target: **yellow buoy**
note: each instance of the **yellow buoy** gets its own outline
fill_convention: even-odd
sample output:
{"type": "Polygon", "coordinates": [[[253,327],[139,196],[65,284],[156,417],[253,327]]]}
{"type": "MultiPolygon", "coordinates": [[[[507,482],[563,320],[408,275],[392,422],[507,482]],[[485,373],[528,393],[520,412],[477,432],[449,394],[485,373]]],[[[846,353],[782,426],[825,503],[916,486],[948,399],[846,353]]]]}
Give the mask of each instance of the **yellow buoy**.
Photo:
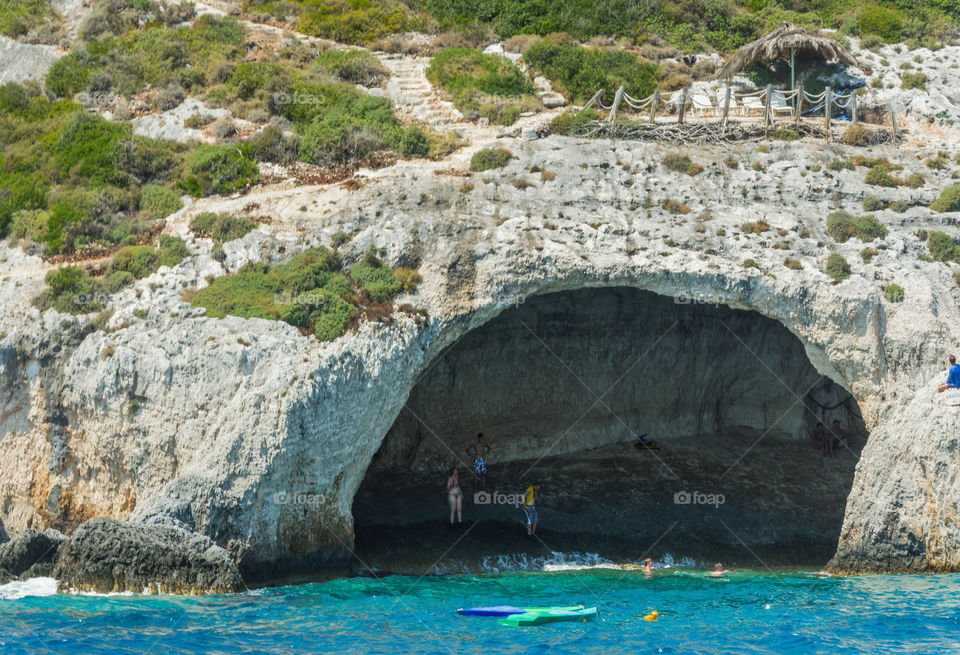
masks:
{"type": "Polygon", "coordinates": [[[656,621],[658,616],[658,611],[654,610],[649,614],[643,617],[645,621],[656,621]]]}

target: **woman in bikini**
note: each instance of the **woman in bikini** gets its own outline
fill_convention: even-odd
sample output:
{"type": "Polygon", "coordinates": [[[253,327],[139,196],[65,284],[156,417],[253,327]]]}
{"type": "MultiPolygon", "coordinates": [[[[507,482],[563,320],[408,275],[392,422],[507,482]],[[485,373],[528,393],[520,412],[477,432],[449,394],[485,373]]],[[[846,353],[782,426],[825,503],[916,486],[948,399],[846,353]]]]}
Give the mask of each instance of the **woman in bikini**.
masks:
{"type": "Polygon", "coordinates": [[[458,524],[462,524],[462,493],[459,486],[458,469],[452,468],[446,484],[448,502],[450,507],[450,521],[451,527],[454,523],[454,515],[456,512],[458,524]]]}

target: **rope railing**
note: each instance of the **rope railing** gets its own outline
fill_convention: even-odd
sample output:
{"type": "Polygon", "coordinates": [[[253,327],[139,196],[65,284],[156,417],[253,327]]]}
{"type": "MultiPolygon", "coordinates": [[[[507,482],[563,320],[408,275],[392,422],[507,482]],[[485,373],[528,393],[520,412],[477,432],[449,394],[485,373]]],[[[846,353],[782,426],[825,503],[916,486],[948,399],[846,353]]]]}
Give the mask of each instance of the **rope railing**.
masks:
{"type": "MultiPolygon", "coordinates": [[[[747,116],[752,112],[759,113],[765,128],[775,125],[777,115],[787,113],[799,124],[801,115],[809,117],[823,116],[826,138],[830,139],[830,125],[835,109],[843,110],[855,125],[858,121],[857,91],[853,90],[838,94],[829,87],[816,94],[807,92],[802,85],[794,90],[774,90],[772,85],[753,91],[738,91],[729,86],[712,90],[690,87],[663,93],[656,91],[651,95],[643,98],[636,98],[627,93],[623,86],[619,86],[610,105],[603,103],[604,90],[599,90],[584,107],[585,109],[595,104],[609,112],[606,122],[613,123],[621,103],[635,112],[647,113],[647,119],[651,124],[656,122],[657,114],[661,107],[666,107],[676,114],[678,124],[682,127],[689,109],[701,117],[711,114],[720,118],[722,126],[726,127],[732,114],[747,116]]],[[[892,109],[888,107],[895,141],[899,135],[892,109]]]]}

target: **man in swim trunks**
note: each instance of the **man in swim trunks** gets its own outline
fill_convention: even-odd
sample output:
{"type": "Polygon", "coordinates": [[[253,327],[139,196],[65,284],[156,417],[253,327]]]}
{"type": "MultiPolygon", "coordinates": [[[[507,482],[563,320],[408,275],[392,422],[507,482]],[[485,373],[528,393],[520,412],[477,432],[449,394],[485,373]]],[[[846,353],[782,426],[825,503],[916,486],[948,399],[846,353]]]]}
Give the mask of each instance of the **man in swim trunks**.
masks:
{"type": "Polygon", "coordinates": [[[947,380],[938,386],[938,392],[943,392],[951,388],[960,388],[960,366],[956,362],[956,357],[952,355],[948,357],[950,365],[947,380]]]}
{"type": "Polygon", "coordinates": [[[538,525],[538,516],[536,506],[536,502],[538,498],[540,487],[540,483],[534,482],[528,487],[524,493],[523,511],[524,511],[528,536],[534,536],[538,525]]]}
{"type": "Polygon", "coordinates": [[[478,492],[478,487],[482,486],[482,491],[487,491],[486,480],[485,476],[487,471],[485,460],[487,454],[490,450],[490,446],[485,443],[483,432],[477,434],[476,441],[470,444],[466,450],[468,456],[473,458],[474,493],[478,492]]]}

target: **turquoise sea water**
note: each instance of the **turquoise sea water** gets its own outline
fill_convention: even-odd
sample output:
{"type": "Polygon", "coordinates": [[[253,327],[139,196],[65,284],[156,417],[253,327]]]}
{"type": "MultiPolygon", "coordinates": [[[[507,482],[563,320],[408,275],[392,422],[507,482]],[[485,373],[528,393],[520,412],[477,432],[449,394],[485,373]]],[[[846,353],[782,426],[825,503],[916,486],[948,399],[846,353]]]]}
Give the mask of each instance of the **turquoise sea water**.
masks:
{"type": "Polygon", "coordinates": [[[960,575],[823,578],[806,571],[733,571],[728,580],[707,579],[702,569],[660,569],[651,580],[636,572],[600,569],[513,573],[477,576],[354,578],[204,598],[164,596],[28,596],[10,600],[12,587],[0,588],[0,634],[0,653],[300,653],[638,653],[960,653],[960,575]],[[499,627],[495,619],[457,616],[457,607],[503,604],[528,605],[562,605],[573,603],[599,606],[601,614],[596,622],[558,624],[528,628],[499,627]],[[655,608],[660,613],[658,622],[644,621],[642,616],[655,608]]]}

